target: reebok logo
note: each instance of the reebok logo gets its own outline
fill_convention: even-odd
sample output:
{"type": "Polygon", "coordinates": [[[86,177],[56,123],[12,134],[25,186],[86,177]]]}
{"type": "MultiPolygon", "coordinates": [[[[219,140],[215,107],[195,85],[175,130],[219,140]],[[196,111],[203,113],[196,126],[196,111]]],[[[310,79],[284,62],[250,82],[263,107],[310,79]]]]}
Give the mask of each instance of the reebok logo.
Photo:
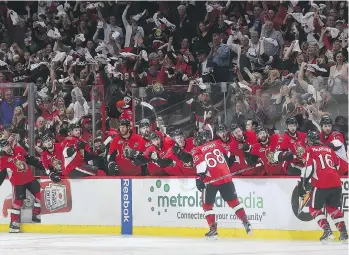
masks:
{"type": "Polygon", "coordinates": [[[130,202],[129,193],[129,188],[130,182],[127,178],[126,180],[123,180],[122,188],[123,190],[123,222],[129,222],[130,218],[129,211],[130,202]]]}
{"type": "Polygon", "coordinates": [[[121,179],[121,215],[121,230],[122,234],[128,235],[132,235],[133,222],[132,203],[132,179],[121,179]]]}

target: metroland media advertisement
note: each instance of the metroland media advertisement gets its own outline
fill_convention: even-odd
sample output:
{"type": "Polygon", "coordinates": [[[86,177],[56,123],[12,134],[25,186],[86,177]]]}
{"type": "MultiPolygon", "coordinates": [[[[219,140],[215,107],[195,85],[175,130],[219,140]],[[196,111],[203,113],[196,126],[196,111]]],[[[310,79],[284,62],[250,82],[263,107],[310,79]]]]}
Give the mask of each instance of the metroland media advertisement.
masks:
{"type": "MultiPolygon", "coordinates": [[[[151,226],[206,227],[207,225],[202,207],[201,193],[196,188],[194,179],[165,179],[157,179],[133,180],[133,224],[136,226],[151,226]],[[147,217],[141,217],[139,213],[143,215],[147,215],[147,217]]],[[[290,178],[269,178],[253,179],[235,178],[234,182],[239,201],[244,206],[247,216],[253,227],[257,229],[304,230],[319,230],[315,220],[309,219],[309,202],[304,206],[300,214],[298,214],[298,207],[300,202],[295,191],[298,179],[290,178]],[[305,216],[307,220],[303,220],[305,216]]],[[[233,211],[223,200],[218,191],[213,211],[216,213],[216,219],[220,227],[226,228],[235,227],[241,227],[241,222],[236,216],[233,211]]],[[[345,214],[346,220],[348,217],[348,179],[342,179],[342,186],[343,190],[342,201],[342,208],[345,214]]]]}

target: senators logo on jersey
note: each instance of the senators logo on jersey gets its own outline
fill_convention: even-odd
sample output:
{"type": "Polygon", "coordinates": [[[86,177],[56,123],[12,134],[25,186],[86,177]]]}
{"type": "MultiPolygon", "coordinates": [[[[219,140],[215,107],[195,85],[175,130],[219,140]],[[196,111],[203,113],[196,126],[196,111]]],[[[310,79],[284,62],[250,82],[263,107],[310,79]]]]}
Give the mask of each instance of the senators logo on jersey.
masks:
{"type": "Polygon", "coordinates": [[[269,164],[275,164],[278,162],[276,161],[275,161],[274,157],[274,153],[272,152],[266,152],[266,156],[268,160],[269,164]]]}
{"type": "Polygon", "coordinates": [[[55,170],[61,171],[62,167],[62,163],[59,159],[58,161],[54,156],[52,159],[52,166],[53,166],[55,170]]]}
{"type": "Polygon", "coordinates": [[[299,146],[296,148],[296,153],[297,157],[301,158],[305,151],[305,149],[303,147],[299,146]]]}
{"type": "Polygon", "coordinates": [[[14,164],[16,165],[18,172],[25,172],[27,170],[27,166],[23,161],[16,159],[14,159],[14,164]]]}

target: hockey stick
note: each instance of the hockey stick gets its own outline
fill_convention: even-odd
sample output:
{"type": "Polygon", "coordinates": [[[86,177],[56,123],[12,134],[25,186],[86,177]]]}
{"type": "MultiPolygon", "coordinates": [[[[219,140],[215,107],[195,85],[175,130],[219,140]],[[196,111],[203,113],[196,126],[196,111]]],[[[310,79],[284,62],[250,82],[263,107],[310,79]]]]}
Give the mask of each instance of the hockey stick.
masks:
{"type": "MultiPolygon", "coordinates": [[[[239,171],[232,173],[229,174],[218,178],[205,183],[206,187],[207,186],[210,184],[223,179],[231,176],[237,175],[244,172],[252,169],[256,167],[258,167],[262,165],[262,163],[259,163],[254,166],[239,170],[239,171]]],[[[196,189],[196,185],[195,187],[187,187],[184,185],[182,185],[181,188],[188,191],[196,189]]]]}
{"type": "Polygon", "coordinates": [[[158,117],[155,109],[154,106],[153,106],[150,104],[144,101],[143,101],[139,104],[142,106],[147,108],[151,110],[155,116],[156,121],[156,125],[158,129],[159,128],[158,123],[158,117]]]}
{"type": "Polygon", "coordinates": [[[143,101],[139,104],[141,104],[141,106],[145,107],[151,110],[154,114],[157,120],[157,114],[154,107],[148,103],[144,101],[143,101]]]}
{"type": "Polygon", "coordinates": [[[211,135],[211,139],[213,140],[214,138],[214,133],[211,125],[209,124],[206,125],[210,131],[211,135]]]}
{"type": "Polygon", "coordinates": [[[236,172],[225,175],[215,179],[209,181],[205,183],[206,186],[215,182],[219,181],[228,177],[236,175],[252,169],[258,167],[262,166],[262,163],[259,163],[254,166],[242,169],[236,172]]]}

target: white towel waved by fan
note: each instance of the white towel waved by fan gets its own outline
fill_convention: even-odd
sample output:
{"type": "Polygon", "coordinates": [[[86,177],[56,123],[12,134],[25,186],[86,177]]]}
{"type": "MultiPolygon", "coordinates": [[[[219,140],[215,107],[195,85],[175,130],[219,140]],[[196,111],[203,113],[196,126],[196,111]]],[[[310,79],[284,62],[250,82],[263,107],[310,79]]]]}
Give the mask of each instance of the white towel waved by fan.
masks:
{"type": "Polygon", "coordinates": [[[62,37],[61,36],[61,35],[58,29],[56,28],[53,29],[55,30],[50,29],[47,33],[47,36],[55,40],[56,40],[62,37]]]}

